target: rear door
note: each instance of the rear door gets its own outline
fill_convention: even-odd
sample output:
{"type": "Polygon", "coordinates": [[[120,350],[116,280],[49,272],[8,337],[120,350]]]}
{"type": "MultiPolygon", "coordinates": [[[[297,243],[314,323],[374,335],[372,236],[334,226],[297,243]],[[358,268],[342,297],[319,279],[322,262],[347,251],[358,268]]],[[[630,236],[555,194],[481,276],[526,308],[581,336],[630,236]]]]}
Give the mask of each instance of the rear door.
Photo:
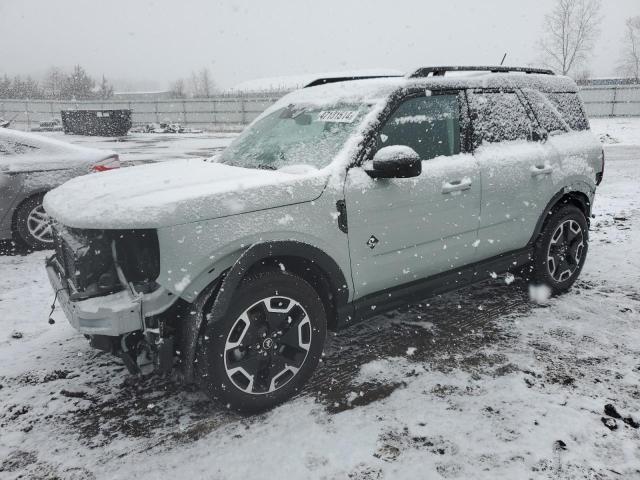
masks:
{"type": "Polygon", "coordinates": [[[482,181],[482,197],[477,247],[479,260],[525,247],[530,239],[540,214],[550,199],[549,194],[552,184],[552,173],[557,160],[557,151],[546,142],[546,134],[541,129],[521,94],[513,90],[477,90],[468,93],[473,129],[474,155],[479,164],[482,181]]]}
{"type": "Polygon", "coordinates": [[[480,205],[480,177],[477,162],[470,153],[466,153],[462,141],[464,128],[461,119],[461,108],[466,106],[463,93],[455,92],[442,92],[428,96],[423,94],[405,98],[384,122],[375,139],[374,151],[385,146],[402,145],[413,148],[422,158],[422,174],[416,178],[370,179],[361,166],[350,168],[345,185],[345,197],[348,215],[348,231],[355,298],[421,279],[472,262],[474,258],[474,242],[476,238],[480,205]]]}

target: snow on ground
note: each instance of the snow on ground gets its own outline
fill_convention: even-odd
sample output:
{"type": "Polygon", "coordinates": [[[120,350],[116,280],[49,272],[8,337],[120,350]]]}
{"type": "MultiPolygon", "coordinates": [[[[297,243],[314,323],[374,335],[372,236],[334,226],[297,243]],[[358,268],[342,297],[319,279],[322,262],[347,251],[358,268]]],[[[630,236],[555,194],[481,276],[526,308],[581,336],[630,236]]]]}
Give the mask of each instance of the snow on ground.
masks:
{"type": "Polygon", "coordinates": [[[640,141],[640,117],[614,118],[607,117],[603,118],[594,118],[590,119],[590,124],[593,131],[601,140],[604,144],[624,144],[637,145],[640,141]]]}
{"type": "MultiPolygon", "coordinates": [[[[606,145],[607,167],[596,200],[589,254],[582,276],[571,292],[540,305],[531,303],[522,281],[507,284],[505,277],[489,278],[482,284],[398,310],[330,336],[321,366],[302,395],[270,412],[255,417],[240,416],[209,402],[203,394],[149,374],[137,382],[128,381],[120,361],[90,349],[83,337],[72,330],[59,310],[54,313],[55,325],[47,323],[52,294],[42,265],[46,252],[0,255],[0,478],[9,478],[186,478],[244,479],[277,477],[338,479],[445,478],[478,479],[562,478],[619,479],[640,478],[640,318],[640,134],[626,134],[619,144],[606,145]]],[[[594,130],[620,137],[628,130],[626,121],[592,120],[594,130]]]]}

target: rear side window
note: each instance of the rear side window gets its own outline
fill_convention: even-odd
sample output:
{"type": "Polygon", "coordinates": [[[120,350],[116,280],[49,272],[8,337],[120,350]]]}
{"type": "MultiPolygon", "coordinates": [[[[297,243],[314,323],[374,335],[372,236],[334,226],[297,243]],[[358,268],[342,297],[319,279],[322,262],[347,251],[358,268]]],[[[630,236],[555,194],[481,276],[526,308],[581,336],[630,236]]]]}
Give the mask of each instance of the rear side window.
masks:
{"type": "Polygon", "coordinates": [[[378,148],[395,145],[403,145],[413,148],[418,154],[422,160],[427,160],[440,156],[448,156],[460,153],[460,116],[457,94],[446,94],[412,98],[404,101],[386,122],[380,133],[378,141],[378,148]]]}
{"type": "Polygon", "coordinates": [[[541,93],[539,91],[528,89],[523,89],[523,93],[533,112],[541,126],[549,133],[560,133],[569,131],[569,127],[562,118],[556,107],[541,93]]]}
{"type": "Polygon", "coordinates": [[[12,150],[10,150],[9,145],[9,143],[4,141],[0,141],[0,156],[4,156],[7,155],[12,154],[12,150]]]}
{"type": "Polygon", "coordinates": [[[8,141],[0,141],[0,155],[8,155],[25,154],[37,150],[37,148],[29,145],[8,141]]]}
{"type": "Polygon", "coordinates": [[[493,143],[505,141],[530,139],[534,126],[524,106],[515,92],[474,92],[469,95],[469,100],[473,124],[474,145],[479,145],[484,142],[493,143]]]}
{"type": "Polygon", "coordinates": [[[572,130],[589,130],[589,124],[581,101],[577,93],[548,93],[547,96],[551,102],[557,109],[560,113],[562,117],[572,130]]]}

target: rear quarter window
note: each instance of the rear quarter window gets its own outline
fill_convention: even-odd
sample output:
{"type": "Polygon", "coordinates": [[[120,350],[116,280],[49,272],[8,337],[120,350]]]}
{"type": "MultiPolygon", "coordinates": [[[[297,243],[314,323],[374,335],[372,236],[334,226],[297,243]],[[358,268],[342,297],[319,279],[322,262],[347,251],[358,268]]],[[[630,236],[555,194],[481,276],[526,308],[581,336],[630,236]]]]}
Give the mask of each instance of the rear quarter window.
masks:
{"type": "Polygon", "coordinates": [[[526,140],[530,138],[534,126],[524,106],[515,92],[481,92],[476,91],[469,94],[469,101],[473,125],[473,135],[474,145],[478,146],[484,142],[489,143],[517,140],[526,140]]]}
{"type": "Polygon", "coordinates": [[[584,130],[589,130],[589,123],[581,100],[577,93],[547,93],[547,97],[560,113],[563,119],[569,126],[573,130],[581,131],[584,130]]]}
{"type": "Polygon", "coordinates": [[[528,89],[523,89],[522,92],[526,100],[529,104],[541,127],[550,133],[557,133],[568,132],[570,129],[555,106],[539,91],[528,89]]]}

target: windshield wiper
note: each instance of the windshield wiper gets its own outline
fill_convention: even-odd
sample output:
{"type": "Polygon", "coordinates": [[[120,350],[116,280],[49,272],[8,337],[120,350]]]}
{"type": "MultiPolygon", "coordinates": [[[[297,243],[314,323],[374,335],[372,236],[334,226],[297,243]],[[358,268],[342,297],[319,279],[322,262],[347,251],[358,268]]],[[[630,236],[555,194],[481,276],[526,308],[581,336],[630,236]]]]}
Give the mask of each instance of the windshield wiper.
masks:
{"type": "Polygon", "coordinates": [[[272,165],[263,164],[259,164],[255,166],[254,167],[254,168],[268,170],[277,170],[277,167],[276,167],[272,165]]]}

